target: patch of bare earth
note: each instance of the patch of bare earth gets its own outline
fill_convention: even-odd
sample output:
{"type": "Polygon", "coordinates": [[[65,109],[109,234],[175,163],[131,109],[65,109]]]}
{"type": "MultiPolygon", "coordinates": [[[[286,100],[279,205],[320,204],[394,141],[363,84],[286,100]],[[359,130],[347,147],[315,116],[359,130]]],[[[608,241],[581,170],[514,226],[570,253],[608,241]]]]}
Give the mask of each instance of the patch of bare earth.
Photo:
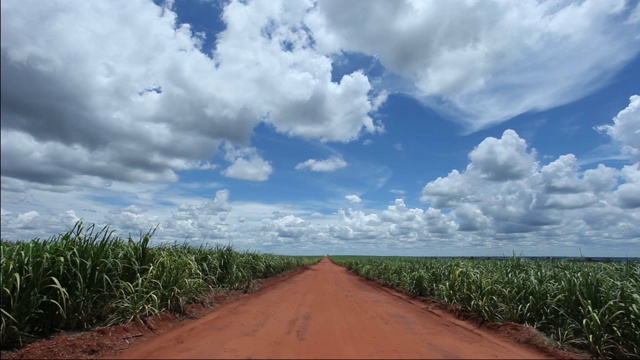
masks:
{"type": "MultiPolygon", "coordinates": [[[[0,355],[1,359],[88,359],[111,358],[140,342],[164,333],[186,322],[200,317],[222,306],[236,301],[249,294],[241,291],[221,291],[211,295],[205,302],[211,305],[191,304],[186,307],[184,314],[170,313],[165,313],[144,319],[144,323],[140,321],[133,321],[129,324],[95,328],[87,331],[69,332],[60,332],[50,337],[37,340],[16,351],[2,349],[0,355]]],[[[270,278],[257,281],[253,290],[259,291],[279,282],[284,281],[306,270],[304,267],[287,273],[270,278]]]]}
{"type": "Polygon", "coordinates": [[[463,309],[458,305],[449,304],[431,297],[427,297],[415,296],[400,288],[386,285],[377,280],[370,280],[361,278],[362,281],[378,287],[391,294],[437,315],[454,316],[458,319],[462,320],[473,326],[487,330],[499,337],[505,339],[534,348],[543,353],[555,358],[570,359],[588,359],[593,358],[587,353],[571,347],[562,348],[558,343],[552,341],[541,332],[532,327],[512,322],[486,322],[482,317],[475,313],[463,309]]]}
{"type": "Polygon", "coordinates": [[[416,298],[400,290],[382,286],[379,282],[365,280],[325,259],[321,263],[256,283],[258,291],[252,294],[237,292],[215,294],[213,307],[190,305],[185,315],[165,314],[146,319],[147,326],[139,321],[125,325],[97,328],[87,332],[63,333],[30,344],[19,351],[2,353],[2,359],[37,358],[175,358],[245,358],[249,357],[268,358],[485,358],[589,358],[586,354],[561,350],[532,327],[509,323],[487,323],[476,315],[461,310],[459,306],[448,305],[430,298],[416,298]]]}
{"type": "Polygon", "coordinates": [[[384,285],[377,281],[363,279],[363,281],[372,283],[384,289],[388,292],[435,314],[442,314],[451,315],[472,325],[479,329],[487,330],[499,337],[505,339],[534,348],[541,352],[554,358],[569,359],[588,359],[592,358],[588,353],[569,347],[563,348],[558,344],[547,337],[541,332],[530,326],[520,324],[512,322],[487,322],[480,316],[472,312],[463,310],[459,305],[452,305],[433,298],[426,297],[414,296],[401,289],[391,287],[384,285]]]}

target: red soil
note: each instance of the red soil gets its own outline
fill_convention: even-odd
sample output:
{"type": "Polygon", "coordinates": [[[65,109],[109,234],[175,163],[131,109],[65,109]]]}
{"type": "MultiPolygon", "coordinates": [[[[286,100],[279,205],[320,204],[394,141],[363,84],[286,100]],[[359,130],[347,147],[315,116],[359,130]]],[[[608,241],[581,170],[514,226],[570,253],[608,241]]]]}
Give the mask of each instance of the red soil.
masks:
{"type": "Polygon", "coordinates": [[[145,342],[119,355],[123,358],[504,358],[548,358],[548,355],[522,345],[502,339],[462,321],[427,311],[362,280],[325,258],[308,271],[263,292],[256,293],[175,330],[145,342]]]}
{"type": "Polygon", "coordinates": [[[286,277],[286,281],[271,280],[273,284],[254,293],[237,298],[195,320],[177,323],[166,318],[155,318],[160,328],[152,333],[142,326],[134,325],[104,328],[77,335],[68,335],[32,344],[20,351],[7,355],[12,358],[37,357],[101,357],[138,358],[532,358],[574,357],[578,356],[547,347],[543,338],[532,329],[513,324],[490,324],[482,326],[458,319],[449,312],[360,278],[325,258],[320,263],[286,277]],[[102,338],[104,343],[92,342],[94,337],[102,338]],[[85,340],[72,338],[83,335],[85,340]]]}

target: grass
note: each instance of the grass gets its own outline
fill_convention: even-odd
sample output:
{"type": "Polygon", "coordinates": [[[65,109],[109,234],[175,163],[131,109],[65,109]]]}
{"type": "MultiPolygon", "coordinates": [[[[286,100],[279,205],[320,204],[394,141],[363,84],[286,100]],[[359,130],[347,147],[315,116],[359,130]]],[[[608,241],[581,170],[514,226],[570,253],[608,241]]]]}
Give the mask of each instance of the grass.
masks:
{"type": "Polygon", "coordinates": [[[1,305],[0,342],[3,348],[19,347],[29,338],[47,335],[59,330],[85,329],[99,325],[124,323],[166,311],[183,312],[185,304],[204,301],[207,294],[222,289],[235,289],[250,290],[256,280],[276,275],[320,260],[320,257],[297,257],[236,251],[232,246],[206,246],[194,247],[184,244],[152,246],[151,239],[155,230],[151,230],[136,240],[115,235],[108,227],[96,230],[95,225],[86,227],[79,221],[70,231],[45,240],[37,239],[16,242],[2,241],[0,261],[1,305]]]}
{"type": "Polygon", "coordinates": [[[384,284],[401,288],[415,295],[433,297],[478,314],[488,321],[506,321],[529,325],[538,329],[560,344],[565,344],[589,351],[593,356],[605,358],[640,358],[640,262],[634,261],[601,263],[578,260],[547,260],[516,257],[505,259],[465,259],[378,257],[348,257],[332,256],[332,260],[345,266],[367,279],[377,279],[384,284]]]}

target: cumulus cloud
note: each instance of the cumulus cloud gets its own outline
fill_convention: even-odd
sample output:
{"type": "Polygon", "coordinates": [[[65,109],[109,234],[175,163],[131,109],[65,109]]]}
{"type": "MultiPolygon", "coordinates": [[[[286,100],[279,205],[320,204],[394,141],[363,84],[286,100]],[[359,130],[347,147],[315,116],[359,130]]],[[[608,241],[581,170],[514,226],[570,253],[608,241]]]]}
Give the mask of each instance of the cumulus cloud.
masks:
{"type": "Polygon", "coordinates": [[[42,174],[30,174],[28,169],[14,169],[12,165],[2,167],[3,173],[29,181],[45,181],[64,183],[85,182],[81,175],[87,174],[110,180],[137,181],[175,181],[175,171],[190,168],[189,162],[202,160],[215,146],[216,135],[199,127],[189,126],[188,121],[204,115],[202,107],[188,106],[185,96],[192,92],[192,102],[204,101],[208,94],[194,92],[181,86],[182,81],[200,72],[205,73],[214,68],[196,46],[196,40],[187,26],[175,26],[175,14],[147,2],[133,1],[120,4],[47,3],[9,2],[2,3],[2,119],[3,137],[10,136],[29,145],[22,153],[16,153],[11,144],[3,141],[3,155],[13,164],[32,164],[31,168],[39,168],[45,162],[49,171],[42,174]],[[170,69],[183,61],[189,71],[175,73],[169,78],[170,69]],[[144,89],[156,88],[157,92],[144,89]]]}
{"type": "MultiPolygon", "coordinates": [[[[388,96],[385,81],[373,85],[365,73],[356,70],[332,81],[333,63],[342,51],[357,51],[377,57],[386,68],[406,78],[405,89],[444,112],[458,113],[474,130],[526,111],[544,109],[576,99],[596,87],[637,52],[638,11],[617,0],[610,4],[594,0],[556,6],[548,2],[520,1],[515,3],[479,2],[353,2],[346,8],[339,2],[288,1],[250,2],[232,1],[225,5],[221,18],[227,27],[217,35],[212,53],[202,52],[203,34],[194,33],[189,24],[179,24],[171,5],[160,6],[144,0],[110,2],[102,4],[71,1],[60,4],[27,0],[2,2],[2,102],[2,177],[58,186],[108,187],[111,181],[140,182],[173,182],[182,170],[210,170],[217,166],[208,162],[224,140],[246,145],[256,124],[265,121],[284,134],[323,141],[349,142],[364,134],[385,131],[372,117],[388,96]],[[555,81],[561,72],[563,81],[555,81]]],[[[268,170],[266,162],[255,159],[239,159],[225,173],[243,178],[264,179],[268,170]],[[246,168],[261,168],[260,175],[246,175],[246,168]]],[[[616,125],[606,131],[624,142],[632,155],[638,144],[616,125]]],[[[619,124],[628,123],[636,106],[631,104],[627,115],[620,113],[619,124]]]]}
{"type": "MultiPolygon", "coordinates": [[[[453,170],[448,176],[439,178],[426,184],[422,192],[422,200],[431,204],[435,208],[451,208],[454,219],[461,231],[481,232],[486,236],[494,236],[498,234],[531,233],[541,237],[547,232],[594,234],[604,228],[603,222],[608,221],[608,226],[615,226],[620,223],[619,219],[605,218],[593,223],[583,220],[607,212],[619,214],[626,213],[624,223],[640,216],[640,200],[636,194],[640,193],[638,165],[626,166],[620,171],[600,164],[597,168],[581,171],[573,154],[563,155],[546,165],[539,167],[534,151],[528,152],[526,142],[512,130],[506,130],[501,139],[487,138],[470,153],[470,163],[464,172],[453,170]]],[[[639,229],[627,225],[625,232],[617,236],[632,238],[638,233],[639,229]]]]}
{"type": "Polygon", "coordinates": [[[634,95],[630,97],[630,104],[624,109],[619,112],[613,119],[613,124],[609,125],[603,125],[596,128],[598,130],[606,133],[616,142],[622,146],[622,152],[629,156],[634,161],[640,161],[640,95],[634,95]]]}
{"type": "Polygon", "coordinates": [[[430,201],[432,206],[438,209],[446,208],[454,206],[460,202],[474,202],[476,197],[473,190],[474,185],[469,182],[475,180],[475,178],[468,179],[468,176],[464,176],[459,171],[454,169],[445,177],[438,177],[437,179],[426,184],[422,191],[421,201],[425,202],[430,201]]]}
{"type": "Polygon", "coordinates": [[[463,204],[455,209],[453,213],[456,219],[459,224],[459,231],[474,231],[484,229],[488,227],[490,223],[490,219],[480,210],[476,204],[463,204]]]}
{"type": "Polygon", "coordinates": [[[527,152],[527,148],[526,141],[518,136],[515,131],[509,129],[504,131],[501,139],[489,137],[484,140],[469,154],[473,167],[479,171],[484,178],[495,181],[500,181],[520,179],[532,173],[536,166],[534,159],[536,154],[527,152]]]}
{"type": "Polygon", "coordinates": [[[21,240],[27,240],[37,238],[48,238],[61,232],[70,230],[77,221],[81,220],[73,209],[54,214],[51,214],[46,211],[39,212],[34,210],[20,211],[9,211],[2,208],[1,215],[1,231],[2,239],[21,240]]]}
{"type": "Polygon", "coordinates": [[[307,168],[312,171],[319,172],[332,172],[347,166],[347,162],[341,158],[334,156],[325,160],[309,159],[304,162],[297,164],[295,167],[296,170],[302,170],[307,168]]]}
{"type": "Polygon", "coordinates": [[[487,1],[351,1],[347,7],[342,1],[319,1],[315,10],[308,15],[307,23],[314,33],[318,48],[328,53],[359,52],[374,56],[388,69],[406,79],[407,83],[401,89],[413,94],[429,105],[463,123],[471,130],[481,129],[528,111],[540,111],[570,102],[587,94],[600,86],[638,53],[638,10],[623,0],[607,1],[594,0],[557,2],[529,0],[513,2],[487,1]]]}
{"type": "Polygon", "coordinates": [[[265,235],[271,234],[281,238],[302,238],[308,231],[307,225],[304,220],[293,215],[284,215],[273,219],[263,219],[262,222],[261,230],[266,233],[265,235]]]}
{"type": "Polygon", "coordinates": [[[636,209],[640,208],[640,163],[637,163],[631,166],[625,166],[621,171],[621,175],[626,182],[620,185],[613,194],[614,202],[620,207],[626,209],[636,209]]]}
{"type": "Polygon", "coordinates": [[[378,215],[374,213],[366,213],[363,211],[357,211],[340,209],[338,212],[339,220],[337,223],[331,225],[329,229],[331,235],[341,240],[362,239],[375,239],[379,235],[377,232],[380,221],[378,215]]]}
{"type": "Polygon", "coordinates": [[[239,90],[238,95],[251,96],[246,103],[260,104],[268,115],[265,120],[275,126],[278,131],[292,135],[329,141],[349,141],[355,139],[362,131],[371,132],[380,131],[368,114],[377,108],[380,98],[387,98],[385,93],[368,96],[372,88],[367,77],[359,71],[344,75],[338,82],[331,82],[332,60],[327,56],[317,52],[314,47],[315,39],[302,19],[313,5],[311,1],[275,1],[271,2],[230,3],[226,8],[223,16],[228,28],[217,37],[216,58],[222,68],[228,69],[225,79],[239,90]]]}
{"type": "Polygon", "coordinates": [[[141,231],[146,231],[151,229],[160,224],[160,220],[155,216],[150,216],[147,214],[147,210],[134,205],[131,205],[126,207],[114,209],[108,212],[105,216],[105,222],[111,226],[115,226],[126,234],[126,233],[135,234],[141,231]]]}
{"type": "Polygon", "coordinates": [[[232,178],[255,181],[266,181],[273,171],[273,168],[269,162],[261,158],[256,149],[251,147],[239,148],[234,147],[226,143],[225,148],[225,159],[233,164],[222,171],[222,175],[232,178]]]}
{"type": "Polygon", "coordinates": [[[227,177],[245,180],[259,181],[263,181],[267,180],[273,169],[268,162],[258,157],[252,157],[248,159],[242,158],[236,159],[229,167],[221,173],[227,177]]]}
{"type": "Polygon", "coordinates": [[[566,194],[579,193],[585,190],[585,182],[580,180],[577,172],[578,168],[576,157],[572,154],[567,154],[559,157],[558,159],[543,167],[540,172],[544,186],[544,191],[547,193],[553,193],[566,194]]]}
{"type": "Polygon", "coordinates": [[[352,194],[350,195],[346,195],[345,198],[352,203],[360,203],[362,201],[360,197],[356,195],[352,194]]]}
{"type": "Polygon", "coordinates": [[[219,238],[227,236],[227,226],[225,222],[226,216],[232,209],[229,203],[229,198],[230,192],[226,189],[216,191],[215,199],[203,202],[197,205],[190,203],[184,203],[179,206],[177,210],[173,212],[166,218],[162,224],[162,230],[166,232],[165,236],[177,236],[182,238],[191,236],[203,241],[207,237],[219,238]]]}
{"type": "Polygon", "coordinates": [[[450,214],[444,214],[439,210],[431,208],[426,211],[422,209],[407,207],[403,199],[396,199],[393,204],[382,210],[362,210],[342,209],[338,211],[338,219],[330,224],[326,230],[334,237],[348,243],[354,242],[362,246],[369,244],[379,247],[396,248],[431,245],[436,246],[446,243],[443,237],[457,241],[461,239],[454,233],[458,227],[450,214]]]}
{"type": "MultiPolygon", "coordinates": [[[[397,199],[383,209],[340,209],[334,214],[321,213],[289,206],[254,203],[231,203],[229,191],[225,189],[217,191],[214,198],[203,202],[189,201],[181,203],[178,208],[170,207],[160,216],[143,207],[136,205],[114,208],[96,221],[98,225],[111,224],[118,231],[135,234],[160,224],[153,241],[168,242],[185,239],[191,242],[233,243],[244,249],[248,248],[282,252],[328,251],[334,248],[346,253],[351,249],[361,252],[385,252],[410,254],[469,254],[477,251],[516,248],[542,249],[557,246],[588,245],[590,240],[606,241],[608,247],[613,248],[637,243],[640,232],[636,224],[640,221],[640,204],[633,188],[624,185],[636,186],[640,177],[638,166],[627,166],[614,177],[622,177],[622,184],[613,190],[596,192],[589,189],[589,179],[578,169],[577,181],[584,181],[586,185],[580,193],[566,193],[548,192],[542,175],[525,179],[497,182],[481,178],[478,173],[463,172],[460,176],[475,176],[483,187],[477,189],[479,201],[472,203],[459,201],[452,211],[443,211],[432,206],[425,209],[408,206],[403,199],[397,199]],[[581,202],[581,197],[596,198],[595,202],[581,202]]],[[[48,235],[67,230],[78,217],[73,211],[50,216],[33,211],[9,211],[2,207],[2,238],[15,238],[15,234],[42,236],[42,229],[52,230],[48,235]]],[[[600,167],[599,176],[603,178],[610,175],[607,169],[600,167]]]]}
{"type": "MultiPolygon", "coordinates": [[[[159,6],[150,1],[136,0],[101,3],[17,1],[2,1],[2,62],[2,176],[30,182],[64,185],[101,186],[100,182],[176,181],[180,170],[210,169],[216,166],[207,163],[223,141],[246,144],[258,122],[267,122],[284,134],[323,141],[352,141],[364,132],[375,132],[380,129],[371,116],[386,96],[373,90],[368,78],[358,71],[345,75],[336,82],[331,81],[332,59],[314,49],[310,30],[301,22],[304,15],[314,4],[310,2],[230,2],[224,7],[222,19],[228,27],[217,35],[213,54],[202,52],[203,35],[194,33],[189,24],[177,24],[177,14],[168,6],[159,6]]],[[[225,171],[230,176],[262,180],[269,171],[266,163],[257,158],[242,158],[225,171]],[[248,174],[247,168],[260,169],[257,174],[248,174]]]]}
{"type": "MultiPolygon", "coordinates": [[[[281,134],[323,142],[348,142],[385,129],[374,117],[391,91],[404,91],[476,130],[528,111],[548,109],[581,97],[605,83],[607,79],[638,53],[639,9],[619,0],[497,2],[385,1],[343,3],[335,1],[232,1],[225,3],[221,18],[226,28],[218,34],[212,52],[202,51],[203,34],[195,33],[188,24],[179,24],[173,8],[141,0],[107,2],[11,0],[1,1],[1,108],[2,238],[46,237],[64,230],[80,219],[134,233],[160,224],[156,239],[169,242],[185,238],[238,243],[262,248],[296,241],[296,248],[332,246],[343,249],[443,249],[521,244],[548,246],[579,243],[592,239],[635,245],[640,237],[639,95],[631,96],[629,106],[600,129],[616,141],[634,163],[617,170],[602,164],[584,171],[572,153],[542,163],[528,144],[511,129],[498,138],[488,137],[469,153],[469,165],[427,183],[421,192],[427,208],[408,206],[402,190],[393,190],[395,202],[379,208],[340,209],[328,214],[326,207],[300,210],[286,204],[231,203],[228,189],[216,191],[214,198],[204,201],[182,194],[164,195],[168,188],[154,185],[178,181],[182,170],[216,170],[219,165],[209,162],[219,150],[228,164],[220,169],[225,177],[265,182],[275,170],[267,156],[251,145],[252,130],[262,122],[281,134]],[[385,67],[382,79],[370,79],[365,70],[336,75],[335,61],[348,61],[351,51],[372,57],[385,67]]],[[[295,165],[296,170],[335,171],[349,164],[336,155],[327,159],[310,159],[295,165]]],[[[364,180],[377,189],[390,177],[387,170],[364,180]]],[[[353,203],[362,202],[356,194],[344,197],[353,203]]]]}

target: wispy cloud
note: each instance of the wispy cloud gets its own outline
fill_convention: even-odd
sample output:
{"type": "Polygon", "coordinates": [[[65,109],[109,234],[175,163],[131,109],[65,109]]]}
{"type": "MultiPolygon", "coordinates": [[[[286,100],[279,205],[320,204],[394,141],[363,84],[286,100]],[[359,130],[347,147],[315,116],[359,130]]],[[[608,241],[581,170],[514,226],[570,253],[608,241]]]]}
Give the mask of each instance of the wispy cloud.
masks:
{"type": "Polygon", "coordinates": [[[298,170],[308,169],[312,171],[319,172],[332,172],[347,166],[347,162],[342,159],[338,157],[331,157],[325,160],[309,159],[304,162],[300,163],[295,166],[295,169],[298,170]]]}

